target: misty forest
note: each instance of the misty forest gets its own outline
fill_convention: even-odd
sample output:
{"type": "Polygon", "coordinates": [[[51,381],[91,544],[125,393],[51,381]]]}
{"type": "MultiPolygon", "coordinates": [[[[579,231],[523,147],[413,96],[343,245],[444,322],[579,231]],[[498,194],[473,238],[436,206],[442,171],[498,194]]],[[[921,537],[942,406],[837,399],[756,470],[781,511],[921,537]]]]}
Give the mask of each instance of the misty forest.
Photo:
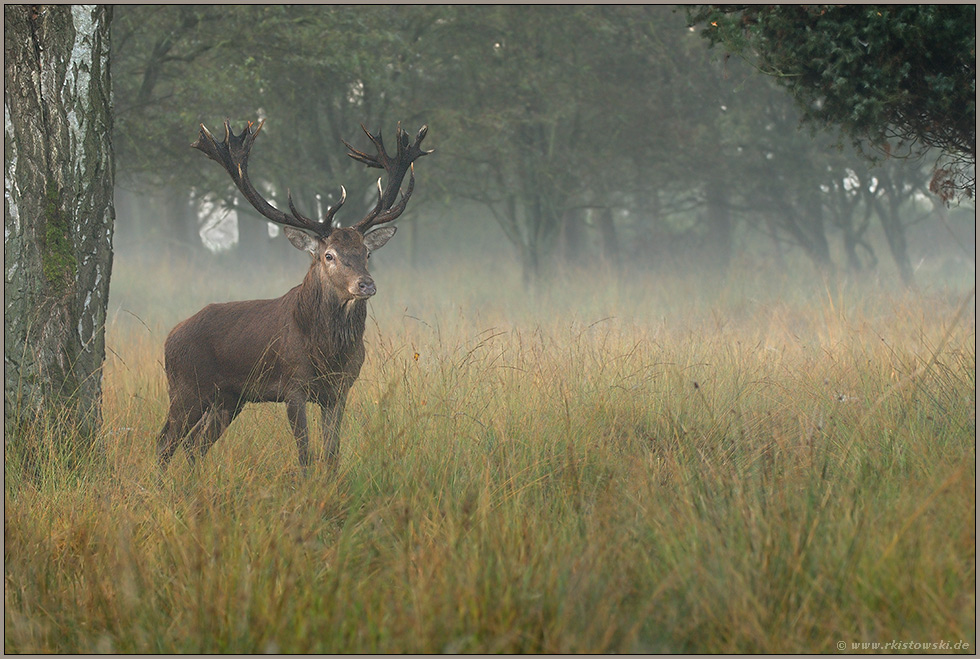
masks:
{"type": "Polygon", "coordinates": [[[569,6],[5,5],[4,651],[14,653],[684,653],[976,652],[975,5],[569,6]]]}

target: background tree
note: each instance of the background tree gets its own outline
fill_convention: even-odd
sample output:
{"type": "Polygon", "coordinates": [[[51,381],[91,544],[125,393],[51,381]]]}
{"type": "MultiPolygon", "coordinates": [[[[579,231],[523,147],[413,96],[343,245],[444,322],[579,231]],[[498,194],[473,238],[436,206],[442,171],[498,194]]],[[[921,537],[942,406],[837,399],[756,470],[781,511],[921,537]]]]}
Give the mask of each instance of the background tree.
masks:
{"type": "Polygon", "coordinates": [[[931,187],[947,201],[957,193],[975,196],[976,127],[975,46],[975,5],[762,5],[758,6],[702,6],[688,10],[691,23],[703,26],[702,33],[708,40],[742,56],[787,89],[799,105],[803,120],[821,127],[837,127],[861,146],[869,146],[885,154],[903,149],[918,155],[933,147],[942,153],[931,187]]]}
{"type": "Polygon", "coordinates": [[[90,431],[99,422],[105,321],[111,263],[113,163],[111,145],[112,124],[109,65],[109,26],[112,9],[105,6],[8,5],[4,6],[5,77],[5,286],[4,397],[5,429],[14,431],[20,424],[54,416],[90,431]]]}
{"type": "Polygon", "coordinates": [[[563,228],[580,221],[585,210],[597,229],[609,256],[615,255],[612,213],[646,201],[644,196],[670,168],[667,159],[655,157],[677,143],[660,122],[670,123],[671,94],[664,94],[656,58],[666,50],[661,35],[644,31],[654,20],[652,7],[501,7],[456,7],[437,22],[421,56],[426,68],[421,101],[429,104],[437,121],[459,139],[447,139],[441,156],[449,163],[444,179],[452,194],[472,200],[489,209],[507,238],[516,248],[526,283],[538,277],[552,253],[563,228]]]}
{"type": "MultiPolygon", "coordinates": [[[[350,214],[369,205],[374,175],[344,156],[341,138],[358,143],[358,122],[389,133],[398,119],[411,130],[429,122],[439,155],[426,163],[426,193],[413,204],[403,245],[450,244],[461,233],[486,234],[477,224],[496,226],[522,268],[525,283],[545,274],[557,257],[569,266],[595,266],[595,258],[617,269],[631,263],[725,275],[730,265],[751,252],[800,250],[823,271],[859,271],[876,265],[875,248],[891,250],[903,278],[911,274],[908,242],[879,239],[879,230],[903,232],[908,225],[908,191],[895,208],[901,222],[880,220],[892,207],[881,181],[857,154],[839,148],[817,122],[810,133],[797,130],[802,111],[771,77],[760,76],[740,58],[718,59],[679,10],[652,6],[491,7],[487,6],[221,6],[118,6],[113,24],[120,184],[152,195],[147,202],[128,204],[118,223],[120,233],[165,243],[181,235],[200,245],[196,200],[213,194],[221,207],[233,207],[239,193],[187,147],[201,121],[218,130],[225,116],[236,124],[268,116],[251,174],[263,191],[282,205],[289,187],[301,210],[313,215],[335,201],[341,183],[348,188],[350,214]],[[434,241],[417,240],[418,232],[452,217],[434,241]],[[883,203],[873,204],[872,187],[883,203]]],[[[269,240],[265,222],[240,206],[238,256],[296,255],[284,240],[269,240]]],[[[893,157],[884,164],[904,168],[909,183],[889,188],[907,190],[922,175],[921,164],[893,157]]]]}
{"type": "MultiPolygon", "coordinates": [[[[256,71],[247,59],[233,67],[227,67],[229,45],[235,41],[228,29],[231,15],[223,7],[179,5],[133,6],[120,5],[114,8],[111,54],[115,105],[115,153],[119,167],[117,203],[120,224],[139,226],[141,237],[203,253],[197,209],[193,199],[196,187],[222,191],[227,183],[194,158],[189,147],[196,125],[204,120],[210,124],[227,116],[238,120],[255,119],[255,105],[251,100],[257,85],[250,81],[256,71]]],[[[245,30],[242,36],[246,39],[252,32],[245,30]]]]}
{"type": "MultiPolygon", "coordinates": [[[[347,204],[356,207],[363,201],[359,194],[373,190],[370,174],[347,157],[341,140],[358,141],[360,122],[372,130],[392,130],[394,121],[418,122],[417,108],[408,108],[401,92],[411,62],[406,61],[412,34],[419,30],[420,11],[396,7],[246,6],[245,7],[119,6],[114,26],[113,64],[117,82],[119,149],[123,187],[160,201],[153,208],[135,207],[132,219],[150,231],[159,230],[158,214],[166,215],[177,224],[163,228],[170,236],[188,236],[192,243],[200,244],[196,211],[187,213],[188,204],[213,194],[224,208],[234,206],[238,191],[187,147],[201,122],[217,130],[226,117],[239,129],[244,122],[266,117],[273,119],[265,126],[252,176],[270,197],[284,203],[288,187],[300,209],[310,215],[336,201],[342,183],[354,197],[347,204]]],[[[239,249],[256,255],[268,249],[266,222],[246,206],[235,208],[247,221],[239,222],[239,249]]]]}

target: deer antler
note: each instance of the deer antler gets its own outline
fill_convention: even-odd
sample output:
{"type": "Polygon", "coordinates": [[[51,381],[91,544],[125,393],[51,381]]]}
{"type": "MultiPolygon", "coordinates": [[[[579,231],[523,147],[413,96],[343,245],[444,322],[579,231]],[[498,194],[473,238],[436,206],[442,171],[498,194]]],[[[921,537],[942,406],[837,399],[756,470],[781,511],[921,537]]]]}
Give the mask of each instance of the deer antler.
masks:
{"type": "Polygon", "coordinates": [[[378,201],[374,208],[363,218],[351,226],[363,234],[378,225],[393,221],[403,212],[414,188],[414,171],[413,162],[420,157],[430,154],[433,150],[424,151],[419,147],[428,132],[427,124],[421,127],[414,142],[410,144],[408,135],[401,127],[399,122],[396,132],[397,153],[393,159],[384,148],[381,131],[376,136],[361,124],[362,129],[377,149],[377,155],[371,155],[356,149],[345,141],[350,157],[370,167],[383,168],[388,176],[387,186],[382,190],[380,177],[378,183],[378,201]],[[398,203],[394,203],[406,173],[410,174],[409,184],[398,203]]]}
{"type": "Polygon", "coordinates": [[[198,139],[191,146],[201,151],[210,158],[223,166],[244,196],[259,213],[274,223],[299,229],[320,237],[330,233],[334,215],[346,199],[346,191],[342,188],[341,199],[337,205],[329,209],[324,222],[317,222],[300,214],[294,206],[291,194],[287,193],[288,205],[293,216],[287,215],[267,202],[249,181],[247,170],[249,152],[253,142],[264,124],[264,120],[256,125],[249,121],[242,133],[238,135],[234,134],[227,119],[224,123],[225,135],[223,142],[218,142],[207,128],[202,123],[198,139]]]}
{"type": "MultiPolygon", "coordinates": [[[[322,222],[317,222],[300,214],[294,206],[291,194],[286,193],[291,216],[276,208],[263,198],[250,182],[247,171],[249,153],[253,142],[264,124],[264,120],[257,124],[249,121],[240,135],[233,134],[227,119],[224,123],[225,137],[220,143],[202,123],[198,139],[191,145],[224,167],[244,196],[261,215],[274,223],[299,229],[322,238],[332,231],[334,216],[346,200],[346,191],[341,185],[341,197],[338,203],[328,209],[322,222]]],[[[355,149],[345,141],[350,157],[368,166],[385,169],[388,179],[387,187],[382,190],[380,177],[378,181],[378,202],[372,210],[352,227],[363,234],[378,225],[393,221],[403,212],[414,188],[414,160],[433,151],[422,151],[420,144],[427,132],[427,126],[423,125],[412,145],[399,123],[396,134],[397,152],[393,159],[385,150],[380,130],[375,136],[362,125],[364,131],[377,149],[377,155],[370,155],[355,149]],[[408,186],[398,203],[394,203],[406,173],[411,174],[408,186]]]]}

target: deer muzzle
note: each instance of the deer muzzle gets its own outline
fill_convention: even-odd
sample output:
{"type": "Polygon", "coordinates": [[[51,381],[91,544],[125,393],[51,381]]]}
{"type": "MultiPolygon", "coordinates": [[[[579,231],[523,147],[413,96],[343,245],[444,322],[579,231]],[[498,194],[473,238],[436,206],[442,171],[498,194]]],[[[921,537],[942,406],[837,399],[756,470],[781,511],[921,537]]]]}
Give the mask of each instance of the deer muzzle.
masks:
{"type": "Polygon", "coordinates": [[[364,299],[371,297],[376,293],[376,286],[374,280],[368,276],[363,276],[356,279],[352,284],[349,291],[355,298],[364,299]]]}

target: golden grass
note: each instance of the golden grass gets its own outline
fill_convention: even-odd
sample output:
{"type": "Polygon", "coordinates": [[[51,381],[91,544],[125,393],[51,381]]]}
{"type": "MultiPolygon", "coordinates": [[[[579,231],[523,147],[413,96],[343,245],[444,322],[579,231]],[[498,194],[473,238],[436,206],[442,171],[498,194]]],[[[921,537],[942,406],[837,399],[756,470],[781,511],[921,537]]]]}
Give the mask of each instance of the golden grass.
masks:
{"type": "MultiPolygon", "coordinates": [[[[172,304],[117,285],[114,300],[128,310],[115,312],[109,332],[102,457],[70,461],[53,449],[36,479],[22,476],[14,449],[5,458],[5,651],[18,652],[837,652],[837,642],[966,642],[975,649],[975,298],[972,292],[889,293],[851,285],[794,290],[788,283],[734,280],[706,296],[692,281],[640,275],[589,279],[571,273],[523,294],[515,281],[453,272],[397,273],[381,269],[367,337],[368,361],[350,397],[339,477],[300,472],[284,412],[279,405],[250,406],[203,461],[193,468],[179,456],[161,479],[154,463],[154,442],[167,405],[161,343],[169,326],[218,294],[172,304]]],[[[154,280],[191,285],[181,267],[159,267],[154,280]]]]}

